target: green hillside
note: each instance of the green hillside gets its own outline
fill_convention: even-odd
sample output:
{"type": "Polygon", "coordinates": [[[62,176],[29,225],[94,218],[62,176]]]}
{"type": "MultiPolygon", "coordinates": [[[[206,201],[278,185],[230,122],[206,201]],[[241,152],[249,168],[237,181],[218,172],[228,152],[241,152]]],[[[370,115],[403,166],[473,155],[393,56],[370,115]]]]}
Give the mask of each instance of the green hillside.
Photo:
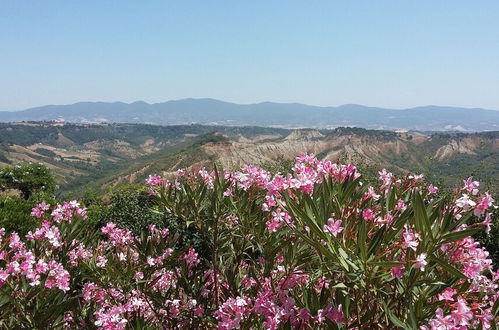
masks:
{"type": "Polygon", "coordinates": [[[470,134],[451,134],[435,133],[430,135],[417,132],[399,132],[361,129],[357,128],[338,128],[334,130],[289,130],[277,128],[208,126],[196,125],[162,126],[135,124],[116,124],[90,125],[47,123],[18,123],[14,124],[0,124],[0,166],[12,165],[21,162],[39,162],[50,168],[54,173],[63,195],[80,195],[89,188],[103,192],[110,187],[124,183],[138,183],[152,173],[167,174],[179,168],[210,166],[216,161],[229,168],[236,168],[246,163],[269,165],[278,168],[301,153],[313,153],[322,158],[357,164],[366,171],[372,173],[384,168],[400,173],[409,172],[423,173],[432,181],[445,188],[451,188],[467,177],[474,176],[492,191],[498,192],[499,162],[499,132],[489,132],[470,134]]]}

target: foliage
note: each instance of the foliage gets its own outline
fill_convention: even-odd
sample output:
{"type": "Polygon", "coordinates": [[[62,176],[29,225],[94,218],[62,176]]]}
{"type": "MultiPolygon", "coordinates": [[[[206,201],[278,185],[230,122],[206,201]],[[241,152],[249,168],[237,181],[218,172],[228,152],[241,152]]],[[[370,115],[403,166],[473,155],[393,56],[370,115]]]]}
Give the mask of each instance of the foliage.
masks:
{"type": "MultiPolygon", "coordinates": [[[[148,175],[140,170],[150,166],[148,173],[190,166],[195,162],[210,163],[217,161],[217,155],[209,154],[204,151],[202,145],[211,142],[223,144],[224,140],[237,141],[242,137],[255,138],[255,145],[262,143],[287,143],[286,138],[293,130],[268,127],[234,127],[191,125],[178,125],[166,126],[135,124],[72,124],[34,122],[30,123],[0,123],[0,162],[16,161],[20,146],[29,147],[33,151],[26,151],[29,156],[52,167],[64,197],[73,194],[80,196],[86,188],[97,190],[103,185],[114,181],[123,176],[135,177],[138,183],[148,175]],[[54,157],[53,151],[62,156],[67,151],[75,156],[54,157]],[[154,141],[152,145],[147,145],[146,141],[154,141]],[[135,176],[136,171],[143,174],[135,176]]],[[[499,194],[499,186],[495,178],[499,176],[499,155],[497,145],[498,132],[484,132],[473,134],[462,134],[436,133],[423,140],[408,141],[410,135],[378,130],[369,130],[352,127],[340,127],[333,130],[319,130],[325,137],[318,139],[322,142],[340,140],[348,145],[350,140],[375,145],[383,150],[379,155],[366,154],[376,166],[376,172],[384,167],[396,173],[415,172],[426,173],[431,181],[446,189],[454,187],[462,178],[473,176],[489,187],[491,192],[499,194]],[[436,157],[439,148],[452,146],[456,142],[462,144],[465,152],[445,157],[436,157]],[[383,143],[400,144],[403,152],[387,151],[383,149],[383,143]]],[[[324,146],[317,157],[334,154],[342,162],[342,154],[346,156],[345,145],[332,143],[333,147],[324,146]]],[[[361,153],[356,161],[361,166],[364,157],[361,153]]],[[[416,136],[420,133],[407,133],[416,136]]]]}
{"type": "Polygon", "coordinates": [[[139,234],[143,229],[152,224],[157,224],[161,223],[161,214],[155,213],[151,208],[155,202],[148,195],[146,190],[142,186],[124,185],[111,192],[110,200],[108,205],[102,207],[103,211],[99,216],[100,225],[104,225],[108,222],[114,222],[121,228],[129,230],[139,234]]]}
{"type": "Polygon", "coordinates": [[[283,159],[279,159],[273,162],[265,162],[261,164],[261,167],[266,169],[268,171],[273,175],[280,173],[290,173],[294,165],[294,161],[290,160],[283,159]]]}
{"type": "Polygon", "coordinates": [[[51,150],[44,148],[36,148],[35,151],[36,152],[39,154],[49,157],[56,157],[57,155],[56,153],[51,150]]]}
{"type": "Polygon", "coordinates": [[[10,164],[11,162],[6,156],[4,152],[0,152],[0,162],[4,162],[5,163],[10,164]]]}
{"type": "Polygon", "coordinates": [[[50,194],[54,192],[56,187],[55,180],[50,170],[45,166],[40,164],[26,163],[21,163],[15,166],[0,169],[0,187],[2,190],[9,189],[15,189],[20,190],[23,198],[27,199],[34,193],[43,191],[50,194]]]}
{"type": "Polygon", "coordinates": [[[0,195],[0,228],[5,228],[7,232],[17,232],[21,235],[25,235],[29,230],[34,230],[39,223],[36,219],[30,216],[31,209],[39,203],[45,201],[53,204],[55,201],[53,197],[45,193],[35,193],[26,200],[17,196],[7,195],[0,195]]]}
{"type": "Polygon", "coordinates": [[[112,191],[109,199],[109,203],[96,205],[95,195],[93,199],[94,205],[90,206],[89,213],[90,218],[95,219],[98,229],[110,222],[114,223],[119,227],[138,235],[146,230],[152,225],[164,228],[168,228],[173,235],[177,236],[177,248],[192,247],[200,250],[204,247],[198,232],[192,228],[188,228],[185,223],[176,218],[159,211],[159,206],[156,199],[148,193],[147,189],[142,185],[123,185],[112,191]]]}
{"type": "MultiPolygon", "coordinates": [[[[478,183],[470,179],[450,198],[424,182],[421,176],[410,175],[400,178],[381,170],[376,186],[366,185],[354,165],[338,165],[303,154],[298,158],[291,175],[273,175],[258,167],[248,166],[237,172],[223,170],[187,172],[181,169],[171,180],[152,175],[146,180],[149,191],[166,218],[178,220],[199,234],[204,246],[198,249],[178,243],[179,236],[168,229],[153,225],[135,233],[110,222],[99,230],[76,201],[52,207],[42,202],[31,211],[41,225],[23,239],[13,232],[2,233],[0,244],[0,327],[55,328],[202,328],[333,329],[386,328],[423,329],[490,328],[499,320],[498,272],[493,269],[488,254],[471,236],[489,228],[494,207],[491,195],[478,193],[478,183]]],[[[135,201],[141,203],[142,196],[134,189],[124,189],[123,196],[117,199],[115,207],[135,201]]]]}
{"type": "Polygon", "coordinates": [[[377,130],[367,129],[356,127],[339,127],[333,131],[325,132],[335,135],[350,135],[352,134],[360,136],[367,136],[385,138],[388,140],[395,138],[398,135],[395,132],[386,130],[377,130]]]}

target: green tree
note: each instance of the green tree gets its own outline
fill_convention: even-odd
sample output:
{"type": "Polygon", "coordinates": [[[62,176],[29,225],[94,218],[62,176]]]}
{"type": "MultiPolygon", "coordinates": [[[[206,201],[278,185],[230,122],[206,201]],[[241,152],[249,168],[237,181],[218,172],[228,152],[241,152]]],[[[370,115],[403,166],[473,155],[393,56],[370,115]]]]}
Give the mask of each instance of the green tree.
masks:
{"type": "Polygon", "coordinates": [[[155,225],[161,228],[168,228],[171,234],[177,238],[177,248],[188,246],[204,251],[203,245],[204,243],[199,232],[195,229],[188,226],[182,221],[163,212],[157,199],[149,195],[146,188],[142,185],[135,185],[127,184],[119,187],[112,191],[108,202],[97,202],[94,195],[88,194],[84,200],[86,205],[90,204],[89,209],[89,213],[90,221],[95,222],[98,228],[104,226],[109,222],[114,222],[121,228],[129,230],[139,235],[145,232],[150,225],[155,225]]]}
{"type": "Polygon", "coordinates": [[[12,189],[16,189],[20,191],[23,199],[28,200],[33,193],[42,192],[53,194],[56,188],[56,183],[52,173],[46,166],[40,164],[28,163],[20,163],[19,165],[4,168],[0,170],[0,190],[12,189]]]}
{"type": "Polygon", "coordinates": [[[54,206],[58,202],[50,195],[42,192],[33,194],[28,199],[24,199],[17,196],[0,195],[0,228],[5,228],[7,232],[11,232],[15,231],[24,236],[27,232],[35,229],[39,224],[39,220],[30,215],[31,209],[39,203],[44,202],[54,206]]]}

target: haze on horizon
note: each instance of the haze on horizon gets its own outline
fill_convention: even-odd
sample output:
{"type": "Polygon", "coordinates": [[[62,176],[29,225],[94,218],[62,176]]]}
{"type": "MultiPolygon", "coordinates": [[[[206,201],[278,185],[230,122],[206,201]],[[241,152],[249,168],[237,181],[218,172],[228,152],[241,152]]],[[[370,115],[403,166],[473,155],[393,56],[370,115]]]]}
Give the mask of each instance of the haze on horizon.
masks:
{"type": "Polygon", "coordinates": [[[355,2],[321,1],[306,3],[299,1],[206,2],[184,1],[175,3],[160,1],[137,2],[133,1],[105,2],[95,0],[78,3],[59,0],[50,2],[28,1],[4,1],[0,5],[0,110],[18,110],[50,104],[69,104],[82,101],[131,102],[142,100],[151,103],[187,98],[213,98],[235,103],[292,102],[324,106],[335,106],[352,103],[387,108],[409,108],[428,104],[476,108],[499,109],[499,22],[496,18],[499,11],[499,1],[404,2],[398,1],[355,2]]]}

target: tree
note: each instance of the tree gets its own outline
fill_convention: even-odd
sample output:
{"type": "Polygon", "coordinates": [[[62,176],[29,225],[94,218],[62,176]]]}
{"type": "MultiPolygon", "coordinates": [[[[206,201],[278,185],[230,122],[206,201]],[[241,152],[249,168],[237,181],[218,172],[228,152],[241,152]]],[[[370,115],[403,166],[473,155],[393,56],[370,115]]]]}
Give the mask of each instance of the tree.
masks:
{"type": "Polygon", "coordinates": [[[52,173],[46,166],[40,164],[28,163],[20,163],[19,165],[4,168],[0,170],[0,190],[13,189],[21,190],[21,197],[27,200],[34,192],[45,192],[50,194],[54,193],[56,187],[56,183],[52,173]]]}

